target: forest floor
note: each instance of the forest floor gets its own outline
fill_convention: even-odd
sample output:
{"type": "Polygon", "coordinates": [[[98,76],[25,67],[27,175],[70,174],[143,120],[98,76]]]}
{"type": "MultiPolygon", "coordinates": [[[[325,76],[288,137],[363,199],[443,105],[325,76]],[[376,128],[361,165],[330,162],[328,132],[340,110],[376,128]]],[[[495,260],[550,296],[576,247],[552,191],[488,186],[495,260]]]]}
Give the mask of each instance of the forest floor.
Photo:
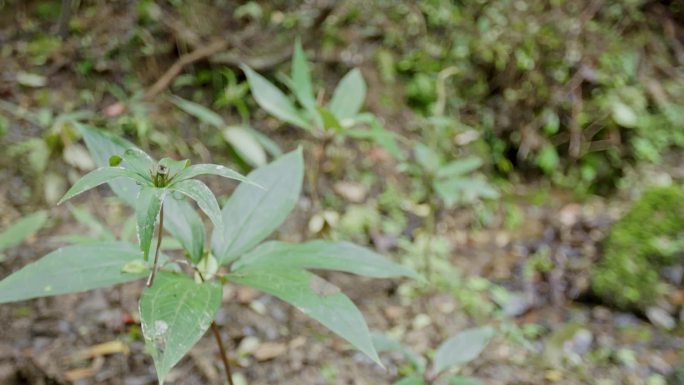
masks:
{"type": "MultiPolygon", "coordinates": [[[[465,328],[487,323],[499,326],[500,333],[477,360],[462,371],[489,385],[518,384],[662,384],[663,378],[672,378],[680,365],[684,341],[683,329],[667,332],[642,315],[611,309],[587,294],[592,264],[601,257],[601,243],[610,225],[629,204],[624,197],[594,198],[576,202],[569,194],[530,182],[516,182],[511,197],[517,206],[517,225],[511,226],[499,211],[486,227],[473,226],[472,212],[465,210],[444,211],[438,233],[450,242],[451,250],[446,256],[434,256],[434,279],[428,284],[399,280],[371,280],[333,272],[325,276],[337,285],[358,305],[372,329],[393,335],[417,352],[429,354],[441,341],[465,328]],[[497,287],[505,288],[510,295],[497,297],[497,287]],[[545,199],[533,199],[541,191],[545,191],[545,199]]],[[[112,288],[0,306],[0,385],[92,384],[127,385],[155,384],[156,376],[150,356],[145,353],[138,317],[137,301],[144,285],[141,281],[112,288]]],[[[246,288],[227,285],[216,321],[228,346],[238,385],[293,384],[391,384],[407,369],[399,354],[383,354],[384,370],[298,311],[272,297],[246,288]]],[[[117,22],[97,24],[103,16],[87,15],[80,19],[82,29],[95,29],[89,60],[82,60],[74,39],[54,50],[48,40],[34,40],[36,35],[16,32],[34,22],[19,7],[0,16],[0,52],[5,48],[0,83],[0,98],[29,111],[48,105],[55,111],[72,111],[80,98],[90,98],[74,66],[94,65],[97,69],[87,75],[87,84],[94,84],[93,103],[81,105],[106,121],[116,101],[99,84],[128,81],[126,70],[99,50],[111,49],[108,44],[126,36],[131,25],[130,17],[115,14],[117,22]],[[32,64],[39,78],[15,76],[41,53],[34,50],[49,50],[43,65],[32,64]]],[[[0,158],[0,223],[9,224],[21,215],[40,208],[49,209],[50,225],[19,247],[8,249],[0,263],[0,279],[65,243],[59,237],[68,234],[87,234],[93,230],[74,220],[66,206],[52,208],[40,198],[47,184],[41,175],[27,172],[27,163],[3,150],[0,158]]],[[[207,335],[168,376],[167,384],[225,384],[215,341],[207,335]]],[[[128,211],[104,189],[80,199],[76,205],[92,210],[95,216],[118,231],[128,211]]],[[[11,119],[3,146],[33,137],[42,137],[51,129],[40,126],[36,119],[11,119]]],[[[306,223],[307,198],[303,196],[301,204],[275,237],[299,241],[306,223]]],[[[173,63],[169,55],[151,55],[143,65],[150,73],[136,73],[147,85],[173,63]]],[[[396,239],[369,236],[366,243],[384,253],[402,259],[396,239]]],[[[352,169],[372,156],[364,150],[348,143],[337,159],[358,159],[344,166],[352,169]]],[[[288,150],[301,142],[299,133],[284,129],[273,136],[288,150]]],[[[48,173],[75,173],[75,169],[54,155],[48,173]]],[[[158,104],[154,117],[160,125],[181,126],[188,121],[173,121],[158,104]]],[[[323,176],[321,193],[335,195],[336,171],[323,176]]],[[[177,140],[202,141],[202,134],[186,128],[177,140]]],[[[379,176],[381,186],[388,165],[381,162],[366,172],[379,176]]],[[[400,131],[404,113],[400,111],[386,118],[400,131]]],[[[197,156],[222,159],[226,156],[203,152],[197,156]]],[[[370,201],[378,191],[369,191],[365,200],[370,201]]],[[[374,101],[371,75],[371,109],[374,101]]]]}

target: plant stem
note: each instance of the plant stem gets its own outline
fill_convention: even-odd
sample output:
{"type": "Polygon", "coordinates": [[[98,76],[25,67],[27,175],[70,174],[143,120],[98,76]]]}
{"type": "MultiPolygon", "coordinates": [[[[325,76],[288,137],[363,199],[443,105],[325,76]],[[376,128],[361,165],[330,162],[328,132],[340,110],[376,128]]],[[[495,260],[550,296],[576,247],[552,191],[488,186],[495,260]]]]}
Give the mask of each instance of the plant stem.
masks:
{"type": "Polygon", "coordinates": [[[147,281],[147,287],[151,287],[155,278],[158,266],[158,261],[163,235],[163,229],[164,211],[163,202],[160,209],[160,218],[158,228],[157,247],[156,245],[155,255],[153,263],[152,271],[147,281]]]}
{"type": "Polygon", "coordinates": [[[227,381],[229,385],[234,385],[232,378],[232,373],[227,354],[220,336],[220,331],[218,327],[215,322],[212,322],[211,329],[215,337],[215,339],[219,348],[220,353],[224,368],[227,377],[227,381]]]}

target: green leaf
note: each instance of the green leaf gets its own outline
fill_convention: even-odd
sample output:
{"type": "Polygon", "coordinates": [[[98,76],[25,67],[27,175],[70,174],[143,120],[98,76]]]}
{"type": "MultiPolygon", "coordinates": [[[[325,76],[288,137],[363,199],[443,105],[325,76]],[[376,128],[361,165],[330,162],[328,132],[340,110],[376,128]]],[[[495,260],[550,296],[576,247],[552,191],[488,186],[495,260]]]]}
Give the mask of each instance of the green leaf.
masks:
{"type": "Polygon", "coordinates": [[[394,385],[427,385],[421,377],[417,376],[407,376],[409,377],[405,377],[398,381],[393,384],[394,385]]]}
{"type": "Polygon", "coordinates": [[[481,381],[476,378],[464,376],[456,375],[457,376],[452,376],[445,379],[438,384],[442,385],[484,385],[481,381]]]}
{"type": "Polygon", "coordinates": [[[81,193],[117,178],[126,177],[143,182],[137,174],[122,167],[103,167],[92,171],[85,175],[74,184],[59,201],[58,205],[71,198],[81,193]]]}
{"type": "Polygon", "coordinates": [[[172,178],[179,174],[182,170],[186,169],[190,164],[190,162],[188,159],[180,160],[175,160],[167,157],[159,160],[159,165],[167,168],[168,172],[169,178],[172,178]]]}
{"type": "Polygon", "coordinates": [[[130,262],[141,258],[142,254],[132,244],[121,242],[104,242],[70,246],[58,249],[46,255],[37,261],[26,265],[20,270],[0,281],[0,303],[19,301],[39,297],[51,296],[84,291],[130,281],[144,277],[147,273],[132,274],[122,272],[123,266],[130,262]]]}
{"type": "Polygon", "coordinates": [[[335,286],[306,271],[290,269],[280,270],[267,270],[257,267],[241,269],[230,276],[231,281],[252,287],[275,296],[293,305],[307,315],[315,319],[350,343],[380,365],[382,365],[373,346],[371,336],[366,323],[361,313],[349,298],[337,290],[328,291],[317,289],[321,281],[334,288],[335,286]]]}
{"type": "Polygon", "coordinates": [[[336,133],[343,134],[345,130],[344,129],[336,117],[329,110],[324,107],[319,107],[315,109],[320,116],[325,130],[331,130],[336,133]]]}
{"type": "Polygon", "coordinates": [[[137,231],[140,247],[143,252],[144,260],[147,261],[155,227],[155,224],[159,215],[163,202],[167,190],[154,187],[144,187],[139,193],[135,209],[137,221],[137,231]]]}
{"type": "Polygon", "coordinates": [[[440,178],[446,178],[463,175],[478,169],[482,165],[482,161],[477,157],[469,157],[467,158],[453,161],[446,164],[440,167],[439,168],[436,173],[436,176],[440,178]]]}
{"type": "Polygon", "coordinates": [[[246,65],[241,66],[247,77],[253,96],[257,103],[265,110],[277,118],[302,128],[309,129],[309,124],[302,119],[294,105],[278,88],[262,76],[254,71],[246,65]]]}
{"type": "Polygon", "coordinates": [[[494,329],[488,326],[475,328],[466,330],[448,339],[437,348],[434,359],[434,374],[438,374],[453,366],[461,366],[473,360],[479,356],[486,346],[494,334],[494,329]]]}
{"type": "Polygon", "coordinates": [[[280,226],[297,203],[301,190],[303,179],[303,157],[301,148],[287,154],[266,166],[253,171],[248,175],[248,179],[264,187],[262,189],[248,184],[241,184],[234,192],[222,210],[224,228],[221,233],[215,231],[212,240],[212,247],[214,254],[221,264],[230,262],[251,249],[264,239],[280,226]]]}
{"type": "Polygon", "coordinates": [[[47,219],[47,211],[37,211],[18,220],[12,224],[0,234],[0,252],[10,247],[13,247],[20,244],[28,237],[43,227],[47,219]]]}
{"type": "Polygon", "coordinates": [[[255,266],[270,269],[284,269],[288,268],[305,269],[318,269],[342,271],[369,277],[384,278],[404,276],[418,278],[416,273],[366,248],[347,242],[337,242],[318,240],[299,244],[293,244],[276,241],[266,242],[241,257],[233,266],[234,270],[255,266]]]}
{"type": "Polygon", "coordinates": [[[271,156],[276,158],[281,156],[283,154],[282,150],[275,141],[274,141],[267,136],[254,129],[250,127],[242,127],[247,131],[256,139],[259,143],[271,156]]]}
{"type": "MultiPolygon", "coordinates": [[[[170,185],[171,186],[182,181],[201,175],[214,175],[243,182],[254,184],[250,179],[231,169],[221,165],[211,164],[195,164],[197,165],[192,165],[184,169],[175,177],[170,185]]],[[[254,186],[258,188],[258,184],[254,186]]]]}
{"type": "Polygon", "coordinates": [[[300,38],[296,39],[292,62],[292,84],[294,93],[301,105],[309,111],[313,113],[316,108],[316,104],[310,74],[309,64],[303,51],[300,38]]]}
{"type": "Polygon", "coordinates": [[[187,179],[174,184],[170,189],[183,194],[196,201],[201,210],[208,216],[216,228],[222,228],[222,221],[221,210],[215,197],[209,188],[201,181],[193,179],[187,179]]]}
{"type": "Polygon", "coordinates": [[[434,151],[427,146],[421,143],[419,143],[414,146],[414,152],[416,160],[426,171],[432,173],[436,172],[439,168],[442,162],[438,153],[434,151]]]}
{"type": "Polygon", "coordinates": [[[163,384],[165,378],[171,369],[199,340],[210,326],[221,302],[222,294],[222,287],[215,282],[205,283],[197,283],[188,277],[165,272],[160,272],[151,288],[145,289],[140,300],[140,313],[142,329],[147,349],[153,357],[157,373],[159,384],[163,384]]]}
{"type": "Polygon", "coordinates": [[[145,152],[137,148],[129,148],[123,153],[122,158],[125,168],[133,171],[151,183],[151,173],[155,171],[156,165],[154,160],[145,152]]]}
{"type": "Polygon", "coordinates": [[[197,103],[172,95],[171,100],[174,104],[185,112],[193,116],[204,123],[209,124],[219,129],[223,128],[226,125],[224,120],[221,116],[209,109],[197,103]]]}
{"type": "Polygon", "coordinates": [[[373,343],[376,350],[379,353],[394,351],[401,352],[405,359],[409,361],[414,368],[419,373],[424,373],[426,368],[426,362],[425,358],[417,354],[410,349],[391,339],[384,334],[373,332],[372,337],[373,343]]]}
{"type": "MultiPolygon", "coordinates": [[[[81,133],[91,156],[99,167],[105,167],[109,166],[109,157],[122,155],[127,149],[136,147],[133,144],[123,139],[104,131],[100,130],[78,123],[74,123],[81,133]]],[[[108,182],[114,193],[131,206],[134,206],[137,195],[140,189],[136,182],[127,178],[119,178],[108,182]]]]}
{"type": "Polygon", "coordinates": [[[236,126],[230,126],[222,130],[224,139],[230,144],[240,157],[253,167],[259,167],[265,165],[267,161],[266,154],[263,147],[254,135],[249,131],[242,127],[236,126]]]}
{"type": "Polygon", "coordinates": [[[349,129],[344,133],[353,138],[370,140],[386,150],[396,159],[401,160],[405,160],[405,157],[397,143],[397,134],[384,128],[374,116],[367,122],[370,126],[370,129],[349,129]]]}
{"type": "Polygon", "coordinates": [[[338,85],[329,104],[328,108],[337,118],[343,125],[345,120],[354,118],[359,112],[364,102],[366,91],[366,84],[359,69],[353,69],[345,75],[338,85]]]}
{"type": "Polygon", "coordinates": [[[165,202],[165,211],[170,214],[165,216],[164,227],[178,240],[189,255],[192,261],[196,263],[202,258],[204,247],[205,233],[204,226],[201,219],[194,208],[184,200],[175,197],[176,194],[172,194],[166,197],[165,202]]]}

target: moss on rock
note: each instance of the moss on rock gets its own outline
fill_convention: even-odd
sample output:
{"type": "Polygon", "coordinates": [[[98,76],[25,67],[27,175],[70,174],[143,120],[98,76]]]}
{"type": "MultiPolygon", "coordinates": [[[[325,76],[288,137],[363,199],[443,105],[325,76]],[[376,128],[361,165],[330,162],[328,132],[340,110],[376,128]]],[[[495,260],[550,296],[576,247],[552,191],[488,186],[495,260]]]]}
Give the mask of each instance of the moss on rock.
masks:
{"type": "Polygon", "coordinates": [[[653,188],[645,192],[641,198],[624,217],[614,224],[604,246],[604,256],[593,275],[592,287],[595,293],[605,301],[622,308],[643,308],[655,302],[663,293],[665,285],[659,275],[663,267],[677,263],[677,259],[681,259],[684,234],[684,191],[678,186],[653,188]]]}

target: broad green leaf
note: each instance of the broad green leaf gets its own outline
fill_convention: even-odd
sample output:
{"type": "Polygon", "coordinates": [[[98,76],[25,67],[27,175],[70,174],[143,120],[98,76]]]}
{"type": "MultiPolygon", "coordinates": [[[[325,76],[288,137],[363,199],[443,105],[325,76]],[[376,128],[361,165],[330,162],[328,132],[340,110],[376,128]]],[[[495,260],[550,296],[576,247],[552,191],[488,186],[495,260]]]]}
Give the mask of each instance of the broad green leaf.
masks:
{"type": "Polygon", "coordinates": [[[423,378],[419,376],[407,376],[409,377],[405,377],[398,381],[393,384],[394,385],[427,385],[423,378]]]}
{"type": "Polygon", "coordinates": [[[159,165],[167,168],[169,177],[173,178],[190,165],[190,161],[188,159],[180,160],[174,160],[170,158],[164,158],[159,161],[159,165]]]}
{"type": "MultiPolygon", "coordinates": [[[[191,255],[195,256],[198,249],[197,244],[204,244],[204,231],[196,231],[197,223],[201,225],[201,221],[195,211],[189,203],[184,201],[177,202],[178,209],[171,208],[165,215],[165,229],[183,244],[186,250],[191,251],[191,255]],[[201,234],[201,238],[192,237],[201,234]]],[[[83,136],[89,151],[98,166],[107,167],[111,156],[122,154],[129,148],[136,148],[133,144],[125,140],[98,129],[79,124],[77,126],[83,136]]],[[[128,178],[119,178],[109,182],[110,187],[121,199],[131,206],[135,208],[140,186],[128,178]]]]}
{"type": "Polygon", "coordinates": [[[494,329],[488,326],[475,328],[466,330],[448,339],[438,347],[434,357],[433,371],[436,375],[451,367],[464,365],[478,357],[484,349],[494,334],[494,329]]]}
{"type": "Polygon", "coordinates": [[[137,148],[129,148],[122,154],[123,165],[125,168],[133,171],[142,177],[151,181],[151,173],[155,171],[156,163],[147,153],[137,148]]]}
{"type": "Polygon", "coordinates": [[[28,237],[43,227],[47,219],[47,211],[37,211],[18,220],[12,224],[0,234],[0,251],[4,250],[10,247],[13,247],[23,242],[28,237]]]}
{"type": "Polygon", "coordinates": [[[424,357],[418,355],[410,349],[391,339],[384,334],[373,332],[372,335],[372,339],[374,346],[379,354],[381,353],[394,351],[401,352],[405,359],[409,361],[416,371],[424,374],[426,366],[426,361],[424,357]]]}
{"type": "Polygon", "coordinates": [[[222,294],[222,287],[216,282],[198,283],[186,276],[160,271],[152,287],[145,289],[140,300],[140,313],[142,329],[147,349],[153,357],[157,373],[159,384],[163,384],[165,378],[171,369],[199,340],[210,326],[221,302],[222,294]]]}
{"type": "Polygon", "coordinates": [[[142,253],[129,243],[119,242],[104,242],[70,246],[58,249],[48,254],[36,261],[25,266],[20,270],[0,281],[0,303],[19,301],[39,297],[51,296],[84,291],[130,281],[144,277],[146,272],[136,274],[124,273],[121,268],[128,263],[142,258],[142,253]]]}
{"type": "Polygon", "coordinates": [[[242,127],[237,126],[225,127],[222,132],[225,140],[230,144],[240,157],[253,167],[259,167],[265,165],[267,161],[266,154],[261,144],[251,132],[242,127]]]}
{"type": "MultiPolygon", "coordinates": [[[[126,150],[135,146],[129,142],[123,139],[104,131],[93,128],[86,125],[75,123],[82,135],[91,156],[95,161],[98,167],[108,167],[110,157],[123,155],[126,150]]],[[[137,195],[140,188],[135,181],[125,178],[119,178],[108,182],[114,193],[131,206],[134,206],[137,195]]]]}
{"type": "Polygon", "coordinates": [[[436,176],[440,178],[446,178],[463,175],[478,169],[482,165],[482,161],[476,157],[469,157],[467,158],[453,161],[446,164],[440,167],[439,168],[436,173],[436,176]]]}
{"type": "Polygon", "coordinates": [[[126,177],[143,182],[137,174],[122,167],[103,167],[92,171],[85,175],[74,184],[59,201],[58,205],[69,199],[81,193],[117,178],[126,177]]]}
{"type": "Polygon", "coordinates": [[[296,39],[292,62],[292,80],[293,92],[302,106],[312,113],[315,111],[316,105],[310,74],[309,64],[304,53],[300,39],[296,39]]]}
{"type": "Polygon", "coordinates": [[[447,207],[451,207],[457,203],[470,203],[480,199],[495,199],[499,197],[499,193],[483,178],[471,177],[454,177],[444,180],[435,180],[433,184],[434,188],[437,193],[444,201],[447,207]]]}
{"type": "Polygon", "coordinates": [[[287,268],[306,269],[320,269],[341,271],[371,277],[381,278],[398,277],[402,276],[418,278],[416,273],[366,248],[347,242],[336,242],[320,240],[316,240],[300,244],[293,244],[276,241],[267,242],[250,251],[235,262],[233,269],[237,270],[242,268],[256,266],[268,269],[283,269],[287,268]]]}
{"type": "Polygon", "coordinates": [[[253,171],[248,176],[249,180],[259,184],[262,188],[247,184],[240,184],[223,208],[223,233],[215,232],[212,238],[212,247],[214,254],[221,264],[230,262],[251,249],[264,239],[280,226],[297,203],[301,190],[303,179],[303,163],[302,150],[298,149],[287,154],[266,166],[253,171]]]}
{"type": "MultiPolygon", "coordinates": [[[[373,346],[371,336],[366,323],[361,313],[349,298],[337,290],[319,290],[320,282],[328,283],[322,279],[306,271],[290,269],[280,270],[267,270],[258,268],[247,268],[237,271],[229,277],[231,281],[252,287],[275,296],[293,305],[310,317],[315,319],[350,343],[380,365],[382,365],[373,346]]],[[[326,284],[331,288],[337,288],[331,284],[326,284]]]]}
{"type": "Polygon", "coordinates": [[[135,209],[137,221],[137,231],[140,247],[143,252],[144,260],[147,262],[156,222],[160,212],[163,202],[167,190],[154,187],[143,187],[139,193],[135,209]]]}
{"type": "Polygon", "coordinates": [[[205,233],[204,226],[199,216],[194,208],[187,202],[174,196],[175,194],[170,194],[164,201],[165,207],[165,211],[172,215],[165,215],[164,227],[181,243],[182,247],[186,250],[193,262],[197,262],[202,258],[204,247],[205,233]]]}
{"type": "Polygon", "coordinates": [[[248,183],[253,183],[250,179],[231,169],[221,165],[211,164],[195,164],[197,165],[192,165],[184,169],[175,177],[170,185],[171,186],[181,181],[189,179],[201,175],[213,175],[248,183]]]}
{"type": "Polygon", "coordinates": [[[242,127],[247,131],[256,139],[259,143],[271,156],[275,158],[279,157],[283,154],[282,150],[276,142],[271,139],[267,136],[256,130],[250,127],[242,127]]]}
{"type": "Polygon", "coordinates": [[[302,119],[293,103],[274,85],[262,76],[257,73],[247,66],[243,65],[241,67],[247,76],[253,96],[257,103],[265,110],[277,118],[302,128],[309,129],[309,124],[302,119]]]}
{"type": "Polygon", "coordinates": [[[193,179],[186,179],[174,184],[170,189],[183,194],[194,200],[200,208],[210,219],[216,228],[220,229],[222,226],[222,221],[221,210],[215,197],[209,188],[201,181],[193,179]]]}
{"type": "Polygon", "coordinates": [[[199,104],[173,95],[170,100],[179,108],[203,122],[220,129],[226,125],[223,118],[219,115],[211,110],[199,104]]]}
{"type": "Polygon", "coordinates": [[[328,107],[329,109],[343,125],[345,120],[354,118],[359,112],[364,102],[366,94],[366,84],[359,69],[353,69],[345,75],[336,88],[328,107]]]}

